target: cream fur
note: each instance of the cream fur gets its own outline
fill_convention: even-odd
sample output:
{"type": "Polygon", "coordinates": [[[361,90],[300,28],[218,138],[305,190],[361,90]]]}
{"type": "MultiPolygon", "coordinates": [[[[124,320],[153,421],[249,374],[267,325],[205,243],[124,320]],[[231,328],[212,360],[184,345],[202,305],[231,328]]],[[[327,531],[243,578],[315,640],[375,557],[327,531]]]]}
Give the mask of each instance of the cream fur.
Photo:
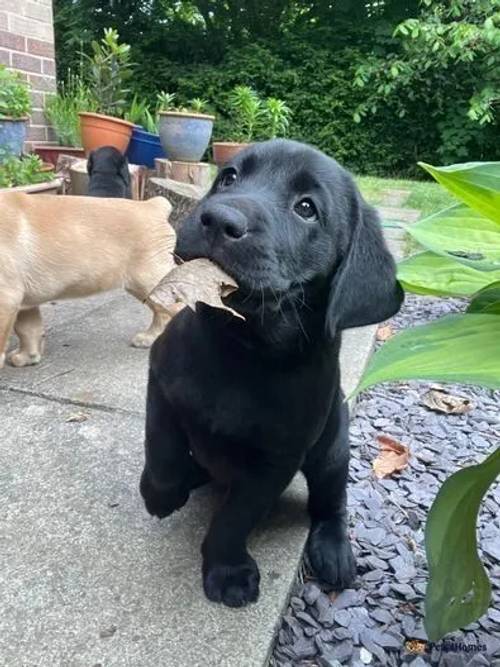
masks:
{"type": "Polygon", "coordinates": [[[43,336],[39,305],[52,300],[82,297],[121,287],[148,304],[153,311],[153,321],[148,330],[136,335],[132,342],[135,346],[148,347],[163,330],[170,317],[146,300],[152,289],[174,265],[175,232],[168,222],[172,206],[165,198],[157,197],[146,201],[51,195],[28,195],[16,192],[0,193],[0,369],[5,361],[5,351],[13,327],[20,340],[19,348],[9,355],[9,361],[17,366],[39,363],[42,354],[43,336]]]}

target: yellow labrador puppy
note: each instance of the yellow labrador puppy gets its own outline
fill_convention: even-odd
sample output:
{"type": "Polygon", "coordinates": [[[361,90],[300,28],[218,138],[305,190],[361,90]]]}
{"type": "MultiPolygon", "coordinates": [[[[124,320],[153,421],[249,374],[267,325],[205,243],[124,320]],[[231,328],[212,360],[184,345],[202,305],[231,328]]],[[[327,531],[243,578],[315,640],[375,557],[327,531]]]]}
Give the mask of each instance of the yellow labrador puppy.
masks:
{"type": "Polygon", "coordinates": [[[165,198],[158,197],[145,201],[106,198],[42,195],[34,196],[16,192],[0,193],[0,368],[4,365],[8,341],[13,329],[19,338],[19,347],[8,355],[8,361],[16,367],[39,363],[43,350],[43,329],[39,305],[52,300],[87,296],[115,288],[122,287],[138,299],[147,303],[153,311],[153,320],[147,331],[138,333],[130,343],[137,347],[148,347],[163,330],[170,317],[147,299],[152,289],[174,265],[175,232],[168,222],[172,206],[165,198]]]}

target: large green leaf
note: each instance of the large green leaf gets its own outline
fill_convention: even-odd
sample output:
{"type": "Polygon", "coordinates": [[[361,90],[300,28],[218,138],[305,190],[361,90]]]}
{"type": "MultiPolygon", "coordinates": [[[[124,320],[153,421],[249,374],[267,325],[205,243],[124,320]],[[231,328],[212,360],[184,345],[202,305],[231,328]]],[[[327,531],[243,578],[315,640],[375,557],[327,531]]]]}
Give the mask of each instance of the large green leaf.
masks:
{"type": "Polygon", "coordinates": [[[473,298],[467,309],[467,312],[472,313],[480,313],[500,315],[500,281],[496,281],[476,293],[473,298]]]}
{"type": "Polygon", "coordinates": [[[484,568],[477,554],[476,523],[481,501],[489,487],[500,473],[500,449],[496,449],[483,463],[460,470],[447,479],[439,491],[428,516],[425,533],[426,549],[430,577],[426,592],[425,611],[425,627],[430,641],[437,641],[449,632],[459,629],[476,620],[486,612],[491,599],[491,586],[484,568]]]}
{"type": "Polygon", "coordinates": [[[419,161],[419,165],[429,172],[438,182],[473,209],[500,224],[500,162],[472,162],[442,167],[436,167],[419,161]]]}
{"type": "Polygon", "coordinates": [[[431,323],[408,329],[388,340],[373,357],[355,392],[356,393],[372,385],[387,381],[417,379],[434,381],[476,384],[495,389],[500,388],[500,316],[486,314],[457,314],[444,317],[431,323]]]}
{"type": "Polygon", "coordinates": [[[479,270],[485,271],[500,270],[500,225],[463,204],[458,204],[405,227],[406,231],[423,246],[437,253],[458,261],[479,270]]]}
{"type": "Polygon", "coordinates": [[[424,295],[470,297],[494,281],[500,281],[500,270],[491,272],[480,271],[458,262],[448,257],[438,255],[429,251],[416,254],[398,263],[398,278],[405,290],[424,295]]]}

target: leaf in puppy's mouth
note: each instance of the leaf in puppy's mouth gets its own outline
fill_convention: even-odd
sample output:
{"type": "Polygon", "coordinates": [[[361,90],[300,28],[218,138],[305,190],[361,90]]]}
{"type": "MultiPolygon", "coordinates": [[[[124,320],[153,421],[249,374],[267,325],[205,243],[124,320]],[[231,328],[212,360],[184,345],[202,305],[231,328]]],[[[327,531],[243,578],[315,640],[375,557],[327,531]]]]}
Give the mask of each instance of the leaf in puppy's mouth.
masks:
{"type": "Polygon", "coordinates": [[[224,304],[222,299],[238,289],[238,284],[217,265],[207,258],[198,258],[183,263],[173,268],[160,282],[150,294],[149,300],[156,305],[169,311],[178,303],[183,303],[195,311],[195,302],[202,302],[213,307],[227,310],[237,317],[245,319],[242,315],[224,304]]]}

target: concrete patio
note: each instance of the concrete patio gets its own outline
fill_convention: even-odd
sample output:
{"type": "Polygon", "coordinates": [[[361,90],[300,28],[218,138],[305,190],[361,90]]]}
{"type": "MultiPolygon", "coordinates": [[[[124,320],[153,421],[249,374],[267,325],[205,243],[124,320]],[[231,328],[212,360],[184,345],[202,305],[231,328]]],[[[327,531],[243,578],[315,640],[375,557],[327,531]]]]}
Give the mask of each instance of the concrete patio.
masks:
{"type": "MultiPolygon", "coordinates": [[[[183,510],[161,522],[147,516],[137,489],[143,456],[143,416],[148,352],[128,347],[128,340],[148,321],[148,311],[125,294],[113,293],[85,300],[44,306],[48,332],[45,358],[38,367],[19,369],[7,367],[0,371],[0,492],[3,511],[0,521],[0,584],[3,612],[0,616],[0,665],[22,665],[87,667],[183,665],[265,665],[279,618],[298,567],[307,530],[304,482],[298,477],[285,494],[278,509],[253,537],[250,546],[262,569],[262,590],[259,603],[237,612],[205,601],[201,588],[199,547],[218,494],[210,487],[197,492],[183,510]]],[[[349,335],[344,362],[345,382],[352,387],[372,346],[373,327],[349,335]]]]}

